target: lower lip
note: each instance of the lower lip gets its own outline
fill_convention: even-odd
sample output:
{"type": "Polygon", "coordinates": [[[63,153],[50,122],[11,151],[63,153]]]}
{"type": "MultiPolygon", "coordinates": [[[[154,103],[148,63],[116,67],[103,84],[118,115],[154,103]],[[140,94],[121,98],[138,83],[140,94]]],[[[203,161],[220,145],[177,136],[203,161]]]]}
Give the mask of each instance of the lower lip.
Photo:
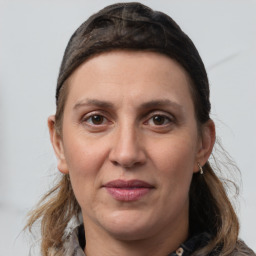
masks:
{"type": "Polygon", "coordinates": [[[138,200],[147,194],[151,191],[151,188],[120,188],[106,187],[106,189],[111,196],[115,199],[119,201],[126,201],[124,202],[134,201],[138,200]]]}

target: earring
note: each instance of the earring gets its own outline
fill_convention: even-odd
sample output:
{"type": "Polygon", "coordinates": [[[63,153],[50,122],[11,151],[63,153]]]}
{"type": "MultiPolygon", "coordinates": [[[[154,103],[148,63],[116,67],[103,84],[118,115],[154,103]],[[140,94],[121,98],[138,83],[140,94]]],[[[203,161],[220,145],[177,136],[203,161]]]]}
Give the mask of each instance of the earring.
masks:
{"type": "Polygon", "coordinates": [[[200,173],[202,176],[204,172],[202,167],[199,162],[197,164],[199,168],[200,172],[200,173]]]}

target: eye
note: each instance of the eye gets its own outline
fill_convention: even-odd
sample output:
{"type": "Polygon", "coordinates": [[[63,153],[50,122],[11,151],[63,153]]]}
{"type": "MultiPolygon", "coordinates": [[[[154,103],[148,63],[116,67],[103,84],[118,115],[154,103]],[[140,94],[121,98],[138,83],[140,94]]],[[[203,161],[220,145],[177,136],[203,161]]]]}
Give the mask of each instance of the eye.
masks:
{"type": "Polygon", "coordinates": [[[156,115],[152,117],[152,122],[156,125],[163,125],[167,123],[169,123],[169,121],[171,120],[167,119],[167,117],[159,115],[156,115]]]}
{"type": "Polygon", "coordinates": [[[107,119],[104,116],[96,114],[94,115],[92,115],[84,119],[84,121],[88,123],[90,125],[103,125],[107,123],[107,119]]]}
{"type": "Polygon", "coordinates": [[[157,115],[153,115],[148,121],[147,124],[155,126],[163,126],[167,125],[172,122],[171,118],[167,116],[158,114],[157,115]]]}

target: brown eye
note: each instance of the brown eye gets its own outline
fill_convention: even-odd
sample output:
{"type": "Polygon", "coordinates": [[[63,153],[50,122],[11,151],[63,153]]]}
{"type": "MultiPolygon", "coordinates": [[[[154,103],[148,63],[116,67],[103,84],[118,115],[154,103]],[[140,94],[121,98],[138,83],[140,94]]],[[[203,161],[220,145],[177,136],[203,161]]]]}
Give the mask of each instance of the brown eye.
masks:
{"type": "Polygon", "coordinates": [[[85,121],[92,125],[101,125],[105,123],[106,122],[106,118],[104,116],[100,115],[93,115],[91,116],[85,121]]]}
{"type": "Polygon", "coordinates": [[[92,115],[92,122],[95,124],[101,124],[103,122],[104,118],[102,116],[98,115],[94,115],[93,117],[92,115]]]}
{"type": "Polygon", "coordinates": [[[164,125],[168,124],[170,121],[171,120],[167,117],[162,115],[156,115],[151,118],[151,119],[153,123],[153,125],[158,125],[156,126],[164,125]]]}

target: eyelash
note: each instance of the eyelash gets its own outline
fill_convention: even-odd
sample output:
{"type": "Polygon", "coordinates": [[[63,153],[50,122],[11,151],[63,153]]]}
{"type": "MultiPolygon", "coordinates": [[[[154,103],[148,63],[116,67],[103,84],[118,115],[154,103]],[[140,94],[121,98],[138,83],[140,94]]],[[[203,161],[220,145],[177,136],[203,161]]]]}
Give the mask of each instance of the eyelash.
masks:
{"type": "MultiPolygon", "coordinates": [[[[160,113],[151,113],[151,115],[146,115],[150,118],[147,118],[145,122],[143,124],[147,125],[151,125],[155,127],[160,128],[166,127],[175,122],[175,120],[173,116],[160,113]],[[153,122],[154,122],[153,118],[161,117],[160,118],[160,124],[152,123],[153,122]]],[[[109,120],[104,114],[95,112],[97,113],[91,113],[82,118],[82,123],[84,123],[85,122],[88,126],[97,128],[102,127],[108,123],[108,122],[111,123],[109,120]],[[101,123],[95,124],[94,121],[91,119],[95,117],[100,118],[99,122],[101,123]]]]}
{"type": "MultiPolygon", "coordinates": [[[[158,127],[162,126],[161,127],[169,125],[169,124],[174,122],[173,118],[170,117],[166,115],[162,114],[155,114],[151,116],[146,122],[146,124],[149,124],[152,119],[152,122],[154,122],[154,120],[153,118],[159,118],[160,116],[160,120],[159,120],[161,124],[157,124],[155,123],[151,125],[156,126],[160,126],[158,127]],[[164,122],[162,123],[161,122],[162,120],[164,122]]],[[[156,122],[157,120],[155,120],[156,122]]]]}
{"type": "Polygon", "coordinates": [[[108,123],[108,120],[104,115],[96,113],[94,113],[90,114],[90,115],[83,118],[82,121],[82,122],[86,122],[88,125],[93,126],[101,126],[105,124],[107,121],[108,123]],[[104,124],[100,123],[101,124],[94,124],[92,118],[94,117],[100,117],[101,119],[102,121],[103,119],[104,124]]]}

